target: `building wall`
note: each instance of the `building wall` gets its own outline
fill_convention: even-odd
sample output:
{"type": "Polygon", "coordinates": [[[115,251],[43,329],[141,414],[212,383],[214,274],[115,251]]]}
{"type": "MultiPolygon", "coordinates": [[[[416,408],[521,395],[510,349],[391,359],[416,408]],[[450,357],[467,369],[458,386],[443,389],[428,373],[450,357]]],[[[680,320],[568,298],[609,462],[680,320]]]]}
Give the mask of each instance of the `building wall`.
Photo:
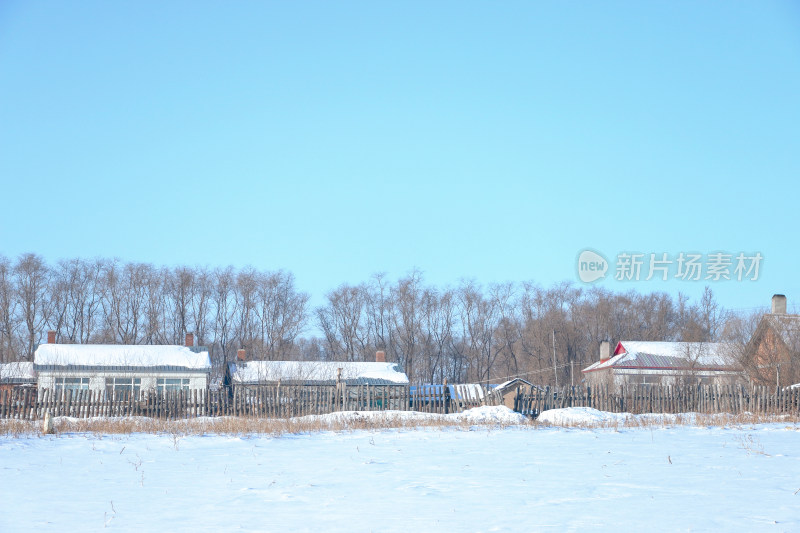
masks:
{"type": "Polygon", "coordinates": [[[624,385],[643,384],[672,385],[700,384],[731,385],[745,382],[744,377],[734,372],[699,371],[695,372],[676,370],[652,370],[618,369],[609,368],[585,374],[588,386],[599,387],[606,386],[616,388],[624,385]]]}
{"type": "Polygon", "coordinates": [[[588,386],[595,388],[608,386],[609,387],[614,387],[615,385],[614,377],[611,369],[604,369],[585,373],[584,376],[585,381],[588,386]]]}
{"type": "Polygon", "coordinates": [[[506,390],[502,394],[502,405],[503,405],[513,410],[515,406],[514,402],[520,388],[525,390],[523,391],[528,391],[529,387],[523,384],[519,384],[506,390]]]}
{"type": "Polygon", "coordinates": [[[756,342],[753,350],[752,359],[753,363],[749,369],[751,375],[757,384],[775,386],[779,376],[778,364],[780,367],[780,386],[786,386],[796,383],[800,377],[787,349],[772,327],[766,327],[756,342]]]}
{"type": "Polygon", "coordinates": [[[189,379],[189,390],[205,390],[208,386],[208,374],[204,372],[179,372],[157,373],[158,374],[139,372],[108,372],[61,370],[57,371],[38,371],[38,386],[40,390],[55,388],[55,378],[89,378],[89,389],[95,391],[104,391],[106,387],[106,378],[128,378],[141,379],[140,390],[156,390],[158,378],[177,379],[189,379]]]}

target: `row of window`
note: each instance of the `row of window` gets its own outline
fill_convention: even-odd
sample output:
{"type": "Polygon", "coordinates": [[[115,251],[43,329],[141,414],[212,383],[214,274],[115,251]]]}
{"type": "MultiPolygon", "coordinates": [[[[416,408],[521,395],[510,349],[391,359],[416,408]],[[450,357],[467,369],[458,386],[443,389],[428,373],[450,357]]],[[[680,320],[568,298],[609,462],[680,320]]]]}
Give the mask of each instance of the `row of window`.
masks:
{"type": "MultiPolygon", "coordinates": [[[[126,378],[114,377],[105,379],[105,388],[107,393],[114,393],[122,391],[131,391],[138,393],[141,389],[141,378],[126,378]]],[[[54,386],[56,391],[75,390],[89,390],[89,377],[56,377],[54,386]]],[[[189,390],[189,378],[158,378],[156,381],[156,390],[160,392],[169,391],[189,390]]]]}

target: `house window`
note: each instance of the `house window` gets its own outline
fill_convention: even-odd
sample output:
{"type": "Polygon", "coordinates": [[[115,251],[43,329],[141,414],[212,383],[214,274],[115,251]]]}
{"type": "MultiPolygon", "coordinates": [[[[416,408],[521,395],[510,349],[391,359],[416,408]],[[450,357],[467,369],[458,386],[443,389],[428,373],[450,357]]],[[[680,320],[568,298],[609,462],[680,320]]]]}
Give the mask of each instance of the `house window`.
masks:
{"type": "Polygon", "coordinates": [[[54,379],[56,391],[75,390],[89,390],[89,377],[80,377],[76,378],[72,377],[56,377],[54,379]]]}
{"type": "Polygon", "coordinates": [[[170,391],[189,390],[189,378],[157,378],[157,389],[159,392],[170,391]]]}
{"type": "Polygon", "coordinates": [[[106,392],[110,394],[122,392],[131,392],[138,394],[141,388],[141,378],[123,378],[115,377],[113,378],[106,378],[105,382],[106,386],[106,392]]]}

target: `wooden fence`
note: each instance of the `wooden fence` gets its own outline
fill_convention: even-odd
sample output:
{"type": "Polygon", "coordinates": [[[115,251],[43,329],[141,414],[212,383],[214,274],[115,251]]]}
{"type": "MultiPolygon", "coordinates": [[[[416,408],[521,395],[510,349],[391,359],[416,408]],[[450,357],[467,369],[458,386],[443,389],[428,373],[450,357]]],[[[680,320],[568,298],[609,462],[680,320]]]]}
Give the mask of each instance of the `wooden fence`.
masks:
{"type": "Polygon", "coordinates": [[[409,410],[420,412],[444,414],[461,412],[465,410],[484,405],[496,405],[500,402],[500,398],[492,393],[485,387],[481,387],[479,392],[474,384],[466,387],[446,385],[423,385],[411,387],[409,410]]]}
{"type": "Polygon", "coordinates": [[[544,410],[569,407],[589,407],[608,412],[651,413],[683,413],[687,412],[710,413],[728,413],[735,414],[747,412],[758,414],[800,413],[800,389],[762,387],[701,385],[693,386],[628,385],[616,388],[602,387],[565,387],[556,389],[534,387],[520,392],[515,399],[515,411],[535,416],[544,410]]]}
{"type": "Polygon", "coordinates": [[[481,398],[452,396],[447,387],[437,389],[417,386],[414,392],[407,386],[373,386],[369,385],[349,386],[342,383],[337,386],[290,386],[284,385],[268,386],[236,387],[231,394],[226,388],[218,391],[193,390],[156,393],[152,391],[108,393],[94,390],[38,391],[34,388],[22,388],[0,391],[0,418],[39,420],[48,411],[54,416],[68,416],[77,418],[139,416],[166,419],[179,419],[203,416],[242,416],[272,418],[281,418],[346,411],[412,410],[433,413],[451,413],[481,405],[481,398]]]}
{"type": "MultiPolygon", "coordinates": [[[[448,387],[436,386],[405,387],[391,386],[341,386],[265,386],[236,388],[231,395],[227,390],[213,391],[198,390],[157,393],[152,392],[108,394],[104,391],[78,390],[57,392],[46,390],[37,392],[36,388],[19,388],[0,391],[0,419],[41,419],[48,410],[54,416],[68,416],[77,418],[139,416],[166,419],[179,419],[203,416],[234,416],[281,418],[346,411],[407,410],[432,413],[456,413],[476,406],[500,404],[500,398],[485,388],[477,395],[460,395],[448,387]]],[[[800,389],[770,389],[765,387],[703,386],[661,386],[631,385],[613,389],[573,387],[521,389],[514,402],[516,412],[534,416],[545,410],[566,407],[591,407],[602,411],[640,413],[735,413],[750,412],[760,414],[800,413],[800,389]]]]}

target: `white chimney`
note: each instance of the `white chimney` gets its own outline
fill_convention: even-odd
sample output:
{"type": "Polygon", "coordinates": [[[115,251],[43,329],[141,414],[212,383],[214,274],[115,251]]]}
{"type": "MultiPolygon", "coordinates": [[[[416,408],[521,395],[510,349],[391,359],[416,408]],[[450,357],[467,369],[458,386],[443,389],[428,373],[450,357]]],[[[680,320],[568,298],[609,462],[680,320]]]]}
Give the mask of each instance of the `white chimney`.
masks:
{"type": "Polygon", "coordinates": [[[771,314],[787,314],[787,305],[786,296],[781,294],[776,294],[772,298],[771,314]]]}
{"type": "Polygon", "coordinates": [[[600,362],[610,359],[610,342],[607,340],[603,340],[600,345],[600,362]]]}

